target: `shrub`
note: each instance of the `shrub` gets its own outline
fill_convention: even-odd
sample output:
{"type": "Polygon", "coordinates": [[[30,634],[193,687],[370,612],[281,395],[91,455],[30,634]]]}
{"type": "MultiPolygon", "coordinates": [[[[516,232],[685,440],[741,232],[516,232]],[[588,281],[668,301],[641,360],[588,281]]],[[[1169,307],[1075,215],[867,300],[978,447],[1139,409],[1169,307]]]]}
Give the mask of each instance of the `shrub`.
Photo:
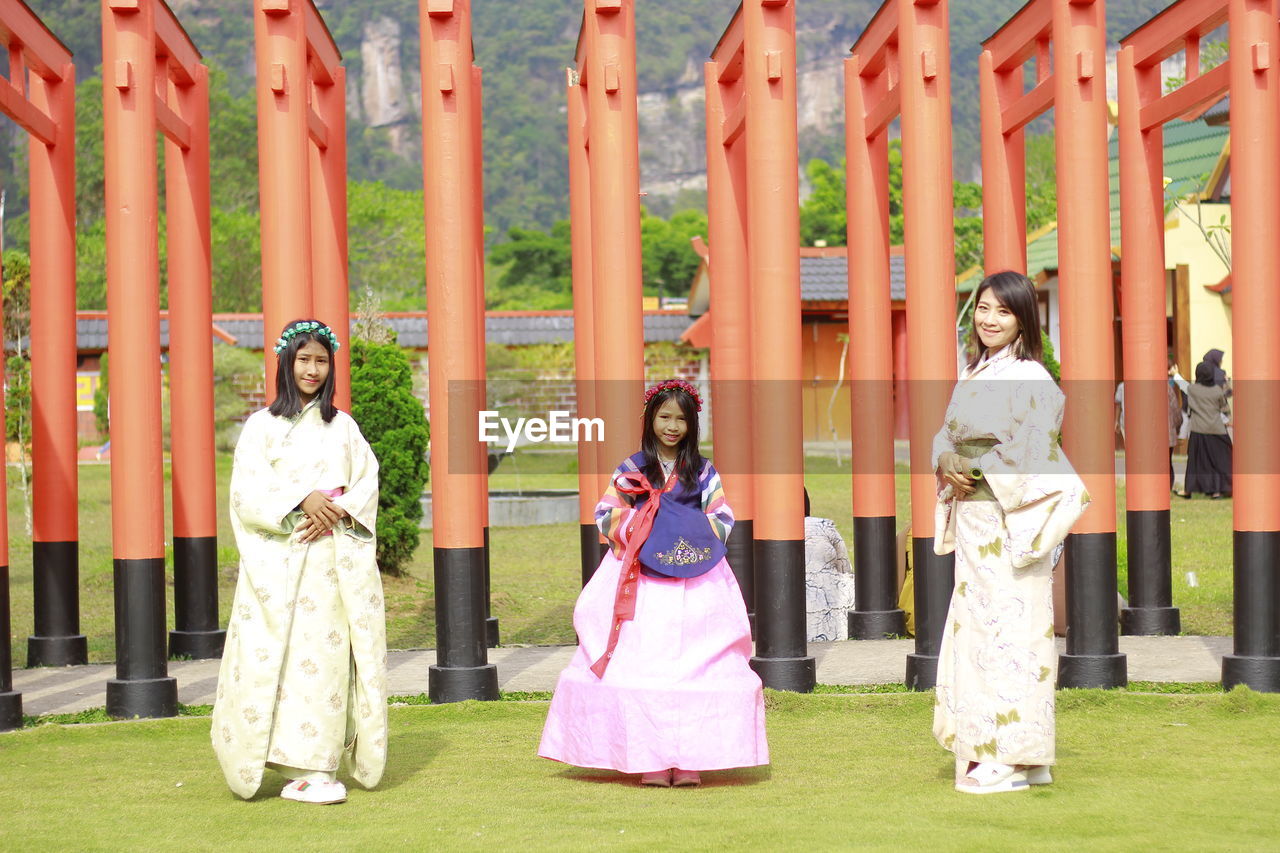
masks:
{"type": "Polygon", "coordinates": [[[213,345],[215,445],[220,452],[228,452],[233,449],[246,417],[252,412],[254,405],[250,399],[253,394],[262,390],[264,382],[264,362],[262,353],[218,342],[213,345]]]}
{"type": "Polygon", "coordinates": [[[421,402],[413,394],[413,381],[408,356],[395,342],[393,337],[390,343],[377,343],[355,337],[351,346],[351,378],[352,414],[379,462],[379,512],[377,526],[377,561],[381,571],[397,575],[413,555],[420,538],[418,523],[422,516],[420,499],[429,474],[427,459],[429,428],[421,402]]]}

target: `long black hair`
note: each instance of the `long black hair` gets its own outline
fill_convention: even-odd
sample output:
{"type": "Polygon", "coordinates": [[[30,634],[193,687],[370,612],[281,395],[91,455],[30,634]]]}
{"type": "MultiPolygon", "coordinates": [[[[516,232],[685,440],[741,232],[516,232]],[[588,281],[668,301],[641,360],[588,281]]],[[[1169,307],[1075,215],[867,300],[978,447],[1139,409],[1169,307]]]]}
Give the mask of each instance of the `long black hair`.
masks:
{"type": "Polygon", "coordinates": [[[697,402],[689,393],[679,388],[666,388],[654,394],[646,404],[643,413],[641,449],[644,455],[644,462],[641,471],[651,484],[657,485],[664,481],[658,451],[660,442],[654,429],[654,422],[657,412],[666,401],[674,399],[678,404],[686,421],[687,430],[676,449],[676,470],[680,482],[687,491],[695,491],[704,461],[698,449],[699,423],[697,402]]]}
{"type": "Polygon", "coordinates": [[[317,323],[314,331],[298,331],[288,338],[284,347],[277,355],[276,396],[268,409],[273,416],[290,418],[298,415],[305,407],[292,371],[298,350],[310,342],[316,342],[326,350],[330,359],[330,369],[317,395],[319,409],[325,423],[330,423],[338,412],[332,401],[336,390],[333,363],[334,350],[329,339],[320,329],[326,325],[316,320],[299,319],[287,323],[282,331],[281,336],[299,323],[317,323]]]}
{"type": "MultiPolygon", "coordinates": [[[[1043,362],[1043,352],[1038,304],[1034,284],[1024,275],[1011,271],[1001,271],[986,277],[980,284],[974,298],[975,306],[987,290],[1005,307],[1013,314],[1018,323],[1019,333],[1014,342],[1014,356],[1020,359],[1043,362]]],[[[969,337],[969,343],[972,353],[968,363],[969,368],[975,367],[981,359],[986,349],[982,344],[978,334],[977,323],[973,321],[969,337]]]]}

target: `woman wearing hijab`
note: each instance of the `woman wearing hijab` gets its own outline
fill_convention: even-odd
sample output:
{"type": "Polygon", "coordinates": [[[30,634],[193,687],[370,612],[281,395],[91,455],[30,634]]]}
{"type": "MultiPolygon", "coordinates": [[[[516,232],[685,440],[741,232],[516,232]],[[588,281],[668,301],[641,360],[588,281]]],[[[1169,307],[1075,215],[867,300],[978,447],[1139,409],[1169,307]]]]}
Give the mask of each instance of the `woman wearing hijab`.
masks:
{"type": "Polygon", "coordinates": [[[1226,423],[1229,416],[1225,375],[1208,357],[1218,350],[1212,350],[1196,368],[1194,381],[1187,389],[1190,423],[1187,464],[1184,489],[1180,496],[1188,499],[1197,491],[1215,499],[1230,496],[1232,489],[1232,443],[1228,433],[1226,423]],[[1215,381],[1217,373],[1222,373],[1223,383],[1219,384],[1215,381]]]}

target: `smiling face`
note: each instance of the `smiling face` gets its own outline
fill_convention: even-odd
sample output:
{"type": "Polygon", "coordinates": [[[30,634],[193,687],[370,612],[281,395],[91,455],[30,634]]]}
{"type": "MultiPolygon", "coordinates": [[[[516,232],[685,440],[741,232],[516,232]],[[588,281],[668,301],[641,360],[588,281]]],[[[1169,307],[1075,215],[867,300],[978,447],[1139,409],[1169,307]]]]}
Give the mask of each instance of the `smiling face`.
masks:
{"type": "Polygon", "coordinates": [[[678,446],[688,431],[688,425],[684,413],[674,396],[665,401],[655,412],[652,425],[653,431],[663,449],[669,452],[666,455],[674,456],[678,446]]]}
{"type": "Polygon", "coordinates": [[[983,292],[976,305],[974,315],[974,326],[981,344],[991,353],[995,353],[1010,343],[1018,336],[1020,329],[1018,321],[1013,312],[996,298],[991,287],[983,292]]]}
{"type": "Polygon", "coordinates": [[[300,398],[305,403],[310,402],[322,388],[330,370],[330,355],[324,346],[312,339],[297,350],[293,365],[293,374],[300,398]]]}

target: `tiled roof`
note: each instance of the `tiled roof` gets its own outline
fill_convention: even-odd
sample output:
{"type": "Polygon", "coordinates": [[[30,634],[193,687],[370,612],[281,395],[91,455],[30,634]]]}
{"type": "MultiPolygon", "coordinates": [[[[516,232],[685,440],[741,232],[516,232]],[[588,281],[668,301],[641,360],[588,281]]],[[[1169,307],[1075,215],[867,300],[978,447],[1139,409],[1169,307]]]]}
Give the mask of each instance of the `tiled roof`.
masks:
{"type": "MultiPolygon", "coordinates": [[[[847,275],[847,255],[841,254],[828,257],[801,257],[801,301],[816,301],[847,300],[849,293],[847,275]]],[[[890,258],[890,278],[891,300],[905,300],[905,261],[903,255],[893,254],[890,258]]]]}
{"type": "MultiPolygon", "coordinates": [[[[508,345],[522,345],[571,341],[573,337],[573,316],[569,313],[528,312],[505,312],[486,316],[486,338],[489,343],[508,345]]],[[[692,321],[686,314],[679,312],[646,313],[643,317],[645,342],[677,341],[692,321]]],[[[237,346],[254,349],[261,348],[263,337],[261,318],[248,315],[222,316],[214,315],[214,324],[237,339],[237,346]]],[[[427,345],[427,327],[425,315],[412,316],[393,316],[386,319],[396,332],[400,346],[424,350],[427,345]]],[[[107,319],[97,316],[77,318],[77,348],[82,351],[106,350],[107,345],[107,319]]],[[[161,318],[161,349],[168,347],[168,320],[161,318]]]]}

